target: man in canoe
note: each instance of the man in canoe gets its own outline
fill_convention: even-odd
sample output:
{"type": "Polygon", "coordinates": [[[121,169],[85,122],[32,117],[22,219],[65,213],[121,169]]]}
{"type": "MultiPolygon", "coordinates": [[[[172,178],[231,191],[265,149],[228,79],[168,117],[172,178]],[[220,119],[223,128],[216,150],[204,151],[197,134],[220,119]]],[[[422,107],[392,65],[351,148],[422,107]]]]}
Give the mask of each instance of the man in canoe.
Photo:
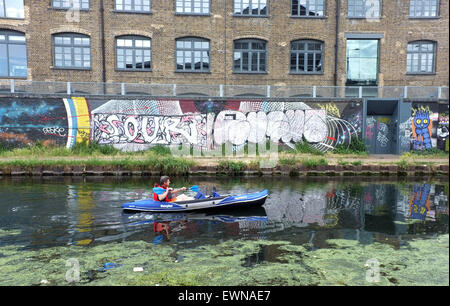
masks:
{"type": "Polygon", "coordinates": [[[178,192],[187,190],[186,189],[186,187],[184,187],[177,189],[170,188],[170,178],[167,176],[161,176],[159,185],[155,183],[155,187],[158,187],[163,189],[164,191],[160,190],[163,192],[159,193],[154,192],[154,200],[157,201],[173,202],[178,201],[185,201],[194,200],[194,198],[183,194],[179,195],[177,195],[178,192]]]}

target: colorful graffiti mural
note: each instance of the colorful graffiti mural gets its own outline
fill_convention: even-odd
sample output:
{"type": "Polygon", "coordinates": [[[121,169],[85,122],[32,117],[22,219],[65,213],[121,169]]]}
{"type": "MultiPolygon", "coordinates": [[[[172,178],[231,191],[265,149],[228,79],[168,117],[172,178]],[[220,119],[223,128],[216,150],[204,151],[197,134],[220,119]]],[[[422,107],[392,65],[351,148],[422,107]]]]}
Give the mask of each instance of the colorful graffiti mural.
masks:
{"type": "MultiPolygon", "coordinates": [[[[230,143],[235,146],[240,146],[246,143],[260,143],[268,139],[274,142],[281,142],[293,148],[296,142],[305,141],[322,151],[333,150],[338,143],[350,143],[352,137],[360,137],[359,130],[346,120],[337,117],[341,112],[335,105],[327,107],[322,104],[295,102],[268,102],[260,100],[195,101],[191,100],[111,100],[92,111],[93,115],[93,140],[102,143],[108,143],[124,149],[144,149],[148,146],[156,143],[169,145],[183,143],[187,143],[209,149],[215,146],[230,143]],[[326,112],[331,109],[333,116],[326,112]],[[139,130],[131,135],[130,129],[134,131],[139,130]],[[157,137],[157,133],[164,136],[157,137]],[[138,142],[142,146],[136,146],[138,142]],[[125,148],[126,143],[130,144],[125,148]]],[[[362,117],[362,108],[358,107],[356,117],[362,117]]]]}
{"type": "Polygon", "coordinates": [[[423,150],[437,147],[448,152],[448,139],[449,133],[448,122],[449,114],[448,105],[433,103],[414,103],[411,108],[411,118],[398,123],[393,116],[367,116],[363,132],[363,103],[347,102],[272,102],[261,99],[233,100],[202,100],[180,99],[130,100],[108,100],[100,99],[90,102],[81,96],[63,99],[53,98],[0,98],[0,144],[4,147],[19,147],[30,146],[37,142],[47,145],[54,145],[72,147],[77,143],[88,140],[126,150],[144,150],[156,144],[169,145],[187,144],[200,147],[202,151],[215,149],[224,144],[231,144],[235,152],[247,144],[258,144],[269,140],[287,145],[293,149],[298,142],[306,142],[318,150],[325,152],[333,150],[339,144],[349,145],[353,138],[366,138],[365,143],[377,148],[377,153],[392,152],[392,148],[399,141],[401,152],[412,150],[423,150]],[[96,107],[91,111],[91,105],[96,107]]]}
{"type": "Polygon", "coordinates": [[[420,106],[419,108],[412,108],[412,115],[413,118],[412,123],[412,131],[414,139],[412,149],[415,150],[431,149],[432,147],[431,139],[432,135],[432,130],[433,124],[431,120],[430,115],[431,111],[430,111],[429,107],[420,106]]]}
{"type": "Polygon", "coordinates": [[[448,152],[449,150],[449,114],[448,105],[441,105],[438,119],[437,136],[437,144],[440,149],[448,152]]]}
{"type": "Polygon", "coordinates": [[[3,147],[19,147],[30,146],[37,142],[41,142],[45,145],[64,145],[70,148],[75,143],[89,138],[90,116],[89,106],[87,100],[83,98],[59,99],[52,98],[42,99],[32,99],[2,98],[0,101],[0,142],[3,147]]]}

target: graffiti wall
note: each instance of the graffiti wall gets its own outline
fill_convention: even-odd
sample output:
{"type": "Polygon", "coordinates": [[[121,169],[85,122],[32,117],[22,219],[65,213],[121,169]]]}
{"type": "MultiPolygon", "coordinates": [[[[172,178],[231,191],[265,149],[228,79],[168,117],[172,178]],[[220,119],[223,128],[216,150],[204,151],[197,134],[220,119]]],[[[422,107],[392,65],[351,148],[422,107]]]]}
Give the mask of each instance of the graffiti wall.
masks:
{"type": "Polygon", "coordinates": [[[268,139],[294,147],[296,142],[306,141],[321,151],[329,151],[335,148],[337,144],[349,144],[352,138],[361,138],[362,106],[357,106],[350,103],[314,103],[292,102],[268,102],[261,100],[196,101],[192,100],[111,100],[92,111],[93,116],[92,131],[93,140],[101,144],[108,144],[127,150],[140,150],[154,144],[174,144],[187,143],[208,149],[227,143],[242,147],[245,143],[261,143],[268,139]]]}
{"type": "Polygon", "coordinates": [[[437,130],[437,147],[442,150],[448,152],[449,152],[449,105],[440,104],[439,107],[439,112],[437,130]]]}
{"type": "Polygon", "coordinates": [[[89,101],[81,96],[66,99],[50,98],[0,98],[0,143],[2,147],[22,147],[36,144],[65,146],[69,148],[78,142],[91,141],[129,151],[144,150],[156,144],[167,145],[188,144],[199,147],[203,150],[212,150],[224,144],[232,144],[234,149],[243,148],[245,144],[262,143],[269,139],[286,145],[292,148],[299,142],[307,142],[320,151],[330,151],[340,144],[347,145],[355,138],[364,138],[366,144],[376,149],[376,153],[392,153],[393,147],[399,144],[401,152],[434,148],[449,151],[449,109],[447,104],[427,103],[415,103],[411,105],[411,117],[407,108],[407,116],[398,123],[395,116],[364,116],[362,103],[348,102],[269,102],[262,99],[234,100],[200,100],[178,99],[136,100],[110,100],[100,99],[89,101]],[[363,131],[363,118],[365,118],[365,130],[363,131]]]}
{"type": "Polygon", "coordinates": [[[37,99],[0,98],[0,144],[6,148],[10,148],[30,146],[40,141],[44,145],[54,145],[70,147],[84,139],[89,140],[90,128],[90,114],[88,101],[83,98],[57,99],[55,98],[37,99]]]}

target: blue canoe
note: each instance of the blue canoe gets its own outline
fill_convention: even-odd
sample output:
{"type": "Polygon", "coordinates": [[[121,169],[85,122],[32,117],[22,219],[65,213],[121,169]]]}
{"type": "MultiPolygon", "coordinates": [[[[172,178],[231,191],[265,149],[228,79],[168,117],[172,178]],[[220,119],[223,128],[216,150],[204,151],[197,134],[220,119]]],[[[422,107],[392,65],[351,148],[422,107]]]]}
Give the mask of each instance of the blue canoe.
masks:
{"type": "Polygon", "coordinates": [[[145,199],[122,204],[122,209],[125,211],[135,211],[158,212],[177,212],[184,211],[213,210],[221,208],[229,208],[252,207],[263,205],[268,195],[268,190],[264,190],[259,192],[240,195],[228,195],[212,197],[212,196],[189,201],[169,202],[154,201],[153,199],[145,199]]]}

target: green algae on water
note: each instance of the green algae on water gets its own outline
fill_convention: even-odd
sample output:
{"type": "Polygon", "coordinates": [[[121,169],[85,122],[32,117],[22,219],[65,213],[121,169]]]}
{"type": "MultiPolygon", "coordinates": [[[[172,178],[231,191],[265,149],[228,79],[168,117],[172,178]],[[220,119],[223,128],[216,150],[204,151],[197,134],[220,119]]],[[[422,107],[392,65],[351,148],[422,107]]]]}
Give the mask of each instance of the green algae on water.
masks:
{"type": "Polygon", "coordinates": [[[351,285],[355,286],[390,285],[449,285],[449,261],[449,239],[448,234],[428,239],[413,239],[396,249],[390,245],[377,242],[367,245],[354,240],[336,239],[326,240],[330,248],[314,249],[286,241],[248,240],[227,240],[214,245],[209,245],[180,249],[175,245],[167,244],[157,245],[142,241],[126,241],[86,247],[73,245],[36,250],[25,250],[18,246],[0,246],[0,285],[147,285],[176,286],[231,285],[235,286],[256,285],[351,285]],[[67,272],[74,267],[68,263],[70,259],[76,259],[79,265],[79,281],[68,283],[67,272]],[[373,282],[367,275],[371,266],[367,264],[369,259],[376,259],[379,265],[379,281],[373,282]],[[101,268],[108,262],[119,264],[116,268],[105,271],[101,268]],[[141,267],[143,272],[133,272],[134,267],[141,267]]]}

